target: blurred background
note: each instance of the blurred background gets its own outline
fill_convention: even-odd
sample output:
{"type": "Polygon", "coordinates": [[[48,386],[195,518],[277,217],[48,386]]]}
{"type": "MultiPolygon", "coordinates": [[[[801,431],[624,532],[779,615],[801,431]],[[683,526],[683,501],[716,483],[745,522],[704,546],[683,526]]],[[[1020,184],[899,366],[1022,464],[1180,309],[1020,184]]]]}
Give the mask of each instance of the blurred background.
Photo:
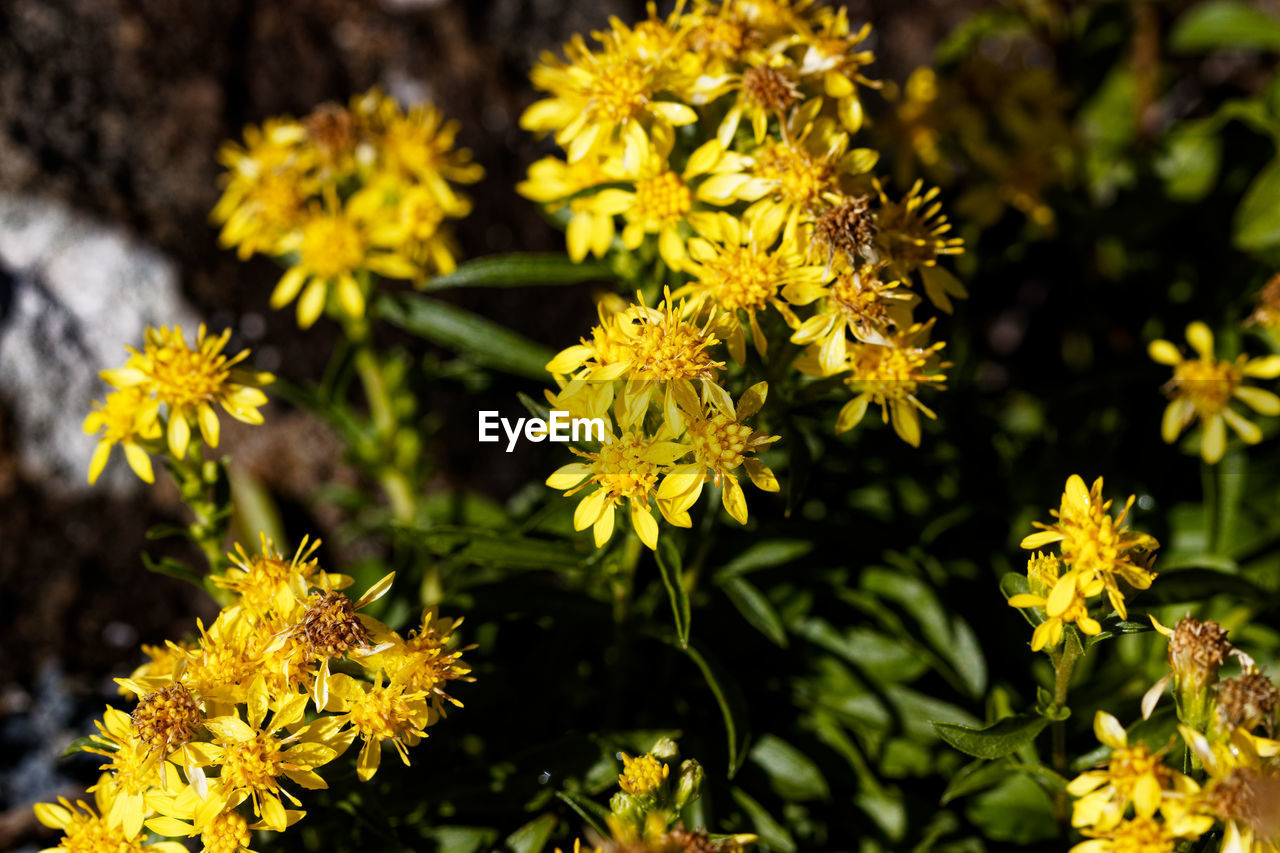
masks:
{"type": "MultiPolygon", "coordinates": [[[[208,215],[219,194],[217,148],[248,124],[278,114],[300,115],[378,84],[406,103],[430,100],[461,125],[459,140],[488,173],[470,192],[476,210],[456,227],[464,255],[560,249],[563,237],[512,189],[545,146],[519,129],[516,119],[534,96],[526,75],[539,54],[616,16],[631,22],[646,14],[637,0],[8,0],[0,6],[0,653],[0,849],[41,846],[30,802],[78,793],[93,776],[92,762],[58,763],[57,756],[116,692],[111,679],[138,665],[138,645],[182,636],[217,609],[195,589],[145,570],[137,555],[178,546],[146,541],[149,525],[182,522],[177,492],[167,481],[148,489],[117,465],[93,491],[84,480],[93,441],[79,430],[92,398],[103,394],[95,371],[116,364],[148,323],[235,329],[230,350],[250,346],[256,365],[300,381],[319,375],[338,336],[329,322],[299,335],[291,311],[271,312],[266,303],[279,269],[261,257],[244,264],[218,246],[208,215]]],[[[1150,337],[1180,338],[1189,319],[1239,323],[1271,269],[1273,246],[1241,246],[1238,207],[1271,157],[1277,109],[1273,45],[1244,42],[1238,50],[1176,40],[1178,23],[1198,5],[1190,2],[985,2],[981,0],[870,0],[847,3],[851,20],[873,23],[874,76],[887,82],[869,131],[900,191],[919,175],[944,187],[943,199],[969,247],[957,270],[973,297],[938,324],[955,367],[922,451],[870,489],[837,463],[814,496],[852,515],[851,541],[820,543],[820,549],[907,547],[926,521],[943,523],[925,540],[932,555],[964,564],[946,600],[975,625],[993,672],[1025,653],[1025,625],[1004,604],[991,579],[1017,564],[1016,541],[1030,518],[1043,518],[1068,474],[1106,475],[1115,494],[1139,493],[1143,528],[1165,539],[1170,509],[1200,495],[1200,462],[1158,441],[1165,370],[1144,356],[1150,337]],[[1253,116],[1203,125],[1230,102],[1257,102],[1253,116]]],[[[326,533],[342,521],[336,510],[308,501],[318,486],[352,480],[334,435],[318,419],[277,402],[260,429],[227,431],[224,441],[241,467],[276,496],[290,526],[326,533]]],[[[502,501],[555,466],[554,452],[504,455],[472,440],[477,407],[516,411],[514,392],[536,386],[496,379],[467,389],[425,388],[420,410],[436,423],[438,480],[502,501]]],[[[588,330],[594,313],[586,287],[458,293],[454,300],[556,350],[588,330]]],[[[857,439],[857,452],[871,469],[896,439],[883,429],[857,439]]],[[[341,542],[327,553],[335,564],[361,552],[361,542],[341,542]]],[[[1272,16],[1278,3],[1242,4],[1272,16]]],[[[442,357],[415,343],[423,360],[442,357]]],[[[1277,469],[1263,460],[1259,481],[1277,469]]]]}

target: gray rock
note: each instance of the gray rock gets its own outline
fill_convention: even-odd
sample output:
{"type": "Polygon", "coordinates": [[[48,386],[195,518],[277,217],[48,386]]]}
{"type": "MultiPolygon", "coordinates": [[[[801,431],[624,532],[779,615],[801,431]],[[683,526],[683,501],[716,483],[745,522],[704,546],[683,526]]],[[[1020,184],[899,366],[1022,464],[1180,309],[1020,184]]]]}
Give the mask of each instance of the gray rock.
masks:
{"type": "MultiPolygon", "coordinates": [[[[123,364],[126,344],[140,347],[145,326],[181,324],[190,338],[199,322],[179,291],[177,266],[164,255],[135,239],[123,229],[95,222],[57,203],[37,198],[0,193],[0,398],[13,414],[18,458],[25,473],[56,492],[73,493],[89,489],[85,473],[96,441],[80,429],[93,399],[102,400],[107,388],[96,372],[123,364]]],[[[98,484],[115,492],[129,491],[139,483],[117,450],[98,484]]]]}

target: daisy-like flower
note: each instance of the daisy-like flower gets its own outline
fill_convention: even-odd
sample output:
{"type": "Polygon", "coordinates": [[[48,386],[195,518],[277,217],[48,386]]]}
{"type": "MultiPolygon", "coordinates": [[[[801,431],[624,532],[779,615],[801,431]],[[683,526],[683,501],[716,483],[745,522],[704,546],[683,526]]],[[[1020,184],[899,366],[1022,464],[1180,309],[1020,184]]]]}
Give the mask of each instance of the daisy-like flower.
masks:
{"type": "Polygon", "coordinates": [[[563,47],[567,63],[547,52],[530,76],[536,88],[549,92],[552,97],[533,103],[520,118],[521,128],[540,133],[554,133],[556,142],[565,149],[570,163],[605,149],[620,147],[628,164],[639,164],[647,154],[654,127],[661,133],[698,120],[694,110],[678,100],[678,92],[686,86],[675,57],[680,48],[678,36],[661,21],[650,20],[645,27],[630,28],[614,18],[608,30],[592,34],[600,48],[593,50],[579,34],[563,47]],[[659,97],[663,92],[674,92],[666,98],[659,97]]]}
{"type": "Polygon", "coordinates": [[[922,180],[917,180],[902,199],[893,202],[888,196],[877,179],[874,183],[880,202],[877,214],[877,246],[882,256],[887,259],[894,274],[905,280],[910,280],[912,273],[919,271],[926,296],[940,310],[950,313],[952,309],[951,297],[964,298],[967,293],[962,283],[937,262],[943,256],[963,253],[963,239],[958,237],[947,237],[952,228],[937,198],[941,190],[935,187],[925,191],[922,180]]]}
{"type": "Polygon", "coordinates": [[[876,60],[872,51],[859,48],[872,31],[869,22],[856,30],[851,30],[846,7],[836,9],[821,7],[816,12],[816,28],[801,24],[796,39],[803,47],[798,73],[804,77],[820,77],[824,94],[836,100],[838,116],[846,130],[854,134],[861,128],[863,121],[863,110],[858,91],[859,86],[878,89],[882,84],[865,76],[861,70],[876,60]]]}
{"type": "Polygon", "coordinates": [[[342,593],[325,587],[326,575],[320,575],[321,588],[307,599],[305,608],[288,634],[289,644],[283,655],[287,673],[298,664],[308,668],[317,660],[320,664],[313,677],[311,692],[317,709],[323,709],[328,702],[328,692],[331,686],[330,663],[332,659],[350,656],[363,657],[381,649],[391,632],[385,625],[369,616],[357,612],[383,596],[393,583],[395,572],[390,572],[369,588],[358,600],[353,602],[342,593]]]}
{"type": "MultiPolygon", "coordinates": [[[[407,261],[421,275],[429,273],[448,274],[456,269],[457,246],[451,232],[442,227],[445,220],[463,218],[471,212],[470,201],[451,194],[442,201],[438,192],[423,183],[407,183],[397,177],[384,175],[373,180],[349,199],[346,210],[352,218],[365,222],[369,243],[374,246],[394,249],[391,277],[402,277],[403,270],[395,259],[407,261]]],[[[383,255],[380,264],[388,263],[383,255]]]]}
{"type": "MultiPolygon", "coordinates": [[[[942,388],[946,376],[935,371],[951,366],[947,362],[938,363],[936,357],[946,344],[939,342],[926,346],[919,345],[927,338],[933,323],[932,319],[924,324],[915,324],[888,337],[888,344],[856,343],[846,345],[846,358],[836,373],[849,373],[842,380],[856,395],[843,406],[836,418],[835,431],[839,434],[854,428],[863,418],[869,405],[874,403],[880,406],[883,421],[891,424],[899,437],[915,448],[921,441],[920,412],[932,419],[937,417],[917,396],[922,387],[942,388]]],[[[822,363],[822,354],[811,347],[810,352],[795,365],[801,372],[813,376],[827,376],[822,363]]]]}
{"type": "Polygon", "coordinates": [[[801,306],[820,300],[817,311],[797,328],[791,338],[792,343],[817,347],[819,365],[827,376],[839,372],[846,364],[847,344],[846,331],[857,341],[868,344],[892,345],[891,336],[896,332],[911,327],[911,310],[919,299],[897,281],[884,282],[880,278],[881,265],[864,264],[855,269],[842,269],[830,283],[823,285],[810,282],[788,285],[783,291],[784,298],[792,305],[801,306]]]}
{"type": "Polygon", "coordinates": [[[623,769],[618,778],[619,787],[628,794],[644,797],[652,794],[668,779],[670,767],[649,754],[633,758],[624,753],[620,753],[623,769]]]}
{"type": "Polygon", "coordinates": [[[717,129],[717,138],[723,147],[731,148],[740,123],[744,117],[748,120],[754,142],[758,146],[764,142],[770,118],[776,118],[780,125],[786,122],[786,116],[803,98],[796,83],[797,71],[785,55],[774,53],[767,61],[744,68],[741,73],[725,77],[727,88],[738,91],[737,98],[717,129]]]}
{"type": "Polygon", "coordinates": [[[331,735],[332,726],[322,726],[321,721],[305,725],[306,696],[298,693],[276,698],[274,712],[268,721],[265,685],[259,680],[261,698],[254,697],[247,704],[247,721],[236,713],[206,719],[205,726],[213,735],[213,741],[200,747],[200,764],[218,767],[218,776],[206,779],[207,793],[194,816],[194,825],[202,830],[224,812],[250,799],[255,814],[273,831],[282,831],[290,824],[281,797],[297,805],[301,804],[281,783],[288,781],[308,789],[320,789],[328,786],[314,770],[335,758],[346,746],[331,735]]]}
{"type": "Polygon", "coordinates": [[[376,772],[380,763],[382,741],[390,740],[406,767],[410,764],[407,749],[427,736],[425,730],[439,715],[432,709],[424,691],[411,689],[403,683],[391,682],[383,685],[380,674],[372,684],[339,674],[332,677],[330,684],[330,698],[326,710],[339,712],[342,716],[335,718],[342,725],[350,725],[351,731],[362,737],[363,743],[357,762],[357,773],[361,781],[368,781],[376,772]]]}
{"type": "Polygon", "coordinates": [[[1197,321],[1188,325],[1185,336],[1199,358],[1185,359],[1174,344],[1166,340],[1151,341],[1148,350],[1150,357],[1159,363],[1174,367],[1174,377],[1165,387],[1166,393],[1172,398],[1164,413],[1161,430],[1165,443],[1172,443],[1195,419],[1202,423],[1201,454],[1205,462],[1213,464],[1222,459],[1226,446],[1226,425],[1230,426],[1248,444],[1260,442],[1262,435],[1258,426],[1230,407],[1232,400],[1238,400],[1261,415],[1272,416],[1280,414],[1280,396],[1264,389],[1243,384],[1246,378],[1274,379],[1280,375],[1280,354],[1250,359],[1243,355],[1232,361],[1217,359],[1214,354],[1214,335],[1206,324],[1197,321]]]}
{"type": "Polygon", "coordinates": [[[1159,806],[1159,817],[1139,816],[1121,822],[1104,830],[1083,829],[1083,834],[1089,839],[1073,846],[1069,853],[1174,853],[1180,840],[1195,840],[1213,828],[1214,818],[1194,813],[1185,803],[1166,799],[1159,806]]]}
{"type": "Polygon", "coordinates": [[[1280,814],[1275,807],[1280,791],[1280,770],[1276,767],[1275,757],[1280,754],[1280,742],[1254,736],[1242,728],[1230,732],[1225,739],[1211,741],[1203,734],[1181,724],[1178,731],[1209,777],[1201,800],[1205,809],[1225,823],[1222,853],[1276,853],[1280,848],[1280,814]]]}
{"type": "Polygon", "coordinates": [[[615,158],[586,158],[570,163],[555,157],[546,157],[535,162],[529,168],[526,180],[517,185],[517,193],[542,204],[554,214],[567,206],[566,245],[569,256],[575,262],[582,262],[588,254],[602,258],[609,250],[616,234],[615,216],[622,213],[634,200],[634,195],[618,188],[603,189],[593,193],[588,190],[613,180],[622,168],[615,158]]]}
{"type": "Polygon", "coordinates": [[[731,408],[728,413],[714,410],[689,418],[685,440],[693,461],[673,466],[658,486],[657,495],[665,517],[681,526],[689,526],[688,511],[698,499],[705,483],[709,481],[722,488],[723,507],[740,524],[746,524],[748,513],[745,496],[734,472],[741,466],[755,485],[763,491],[776,492],[780,488],[771,470],[752,455],[778,440],[778,436],[772,436],[747,426],[744,421],[758,412],[763,405],[767,392],[767,383],[761,382],[748,389],[741,397],[735,411],[731,408]]]}
{"type": "Polygon", "coordinates": [[[243,146],[235,142],[226,142],[218,152],[218,161],[228,170],[223,176],[224,190],[211,215],[213,220],[222,225],[218,240],[223,247],[235,247],[241,261],[258,252],[273,253],[282,238],[301,223],[306,211],[306,200],[315,190],[316,183],[311,171],[313,163],[305,144],[307,133],[303,126],[292,118],[269,119],[261,128],[251,125],[245,128],[243,146]]]}
{"type": "Polygon", "coordinates": [[[1031,651],[1039,651],[1046,647],[1055,647],[1062,641],[1065,625],[1074,624],[1082,633],[1092,636],[1101,633],[1101,625],[1088,615],[1088,598],[1101,593],[1105,587],[1102,581],[1096,579],[1083,590],[1071,585],[1074,595],[1064,603],[1060,600],[1055,601],[1055,606],[1062,606],[1061,610],[1048,610],[1048,595],[1058,582],[1060,571],[1060,561],[1057,557],[1036,552],[1028,561],[1027,572],[1031,593],[1013,595],[1009,600],[1009,605],[1018,608],[1034,608],[1044,611],[1044,619],[1035,627],[1031,643],[1031,651]]]}
{"type": "Polygon", "coordinates": [[[1124,523],[1135,498],[1131,495],[1119,515],[1113,518],[1108,512],[1113,502],[1102,499],[1103,480],[1099,477],[1089,489],[1078,475],[1071,475],[1067,481],[1059,510],[1049,511],[1059,520],[1053,524],[1033,523],[1042,531],[1026,536],[1021,543],[1022,548],[1032,550],[1059,542],[1063,561],[1071,569],[1060,578],[1049,595],[1050,609],[1062,612],[1061,602],[1075,598],[1072,583],[1080,590],[1092,587],[1098,578],[1103,581],[1111,603],[1122,620],[1127,618],[1124,596],[1119,586],[1120,579],[1137,589],[1148,589],[1155,576],[1149,569],[1149,554],[1159,547],[1158,542],[1148,534],[1129,531],[1124,523]]]}
{"type": "Polygon", "coordinates": [[[594,486],[579,503],[574,514],[574,528],[579,531],[592,528],[596,547],[602,547],[611,537],[615,527],[615,508],[626,503],[633,528],[642,542],[651,549],[656,549],[659,530],[650,505],[661,474],[681,456],[688,452],[688,448],[673,441],[670,429],[666,424],[653,436],[637,430],[623,430],[620,435],[607,435],[599,451],[591,453],[570,449],[586,461],[565,465],[551,474],[545,482],[549,487],[565,491],[566,498],[594,486]]]}
{"type": "MultiPolygon", "coordinates": [[[[169,815],[163,815],[147,821],[147,828],[160,835],[170,837],[199,837],[203,853],[251,853],[247,847],[251,842],[251,829],[267,829],[263,823],[251,825],[247,819],[236,810],[228,810],[217,815],[201,829],[190,823],[169,815]]],[[[287,810],[290,825],[302,816],[302,811],[287,810]]],[[[197,795],[188,798],[195,801],[188,810],[194,812],[194,805],[199,802],[197,795]]],[[[166,805],[168,811],[179,811],[178,806],[166,805]]]]}
{"type": "Polygon", "coordinates": [[[654,308],[647,307],[639,293],[636,302],[616,311],[611,303],[600,302],[600,324],[593,329],[591,340],[582,339],[580,344],[564,349],[546,367],[554,375],[571,377],[556,400],[564,403],[587,391],[598,392],[593,386],[620,378],[628,379],[622,394],[619,421],[624,427],[636,426],[644,416],[655,392],[662,394],[663,417],[676,433],[684,427],[684,413],[700,413],[704,402],[710,402],[723,410],[733,410],[727,395],[715,381],[725,364],[713,358],[711,350],[720,343],[713,330],[720,320],[713,306],[699,324],[690,319],[691,305],[673,301],[669,290],[664,289],[664,299],[654,308]]]}
{"type": "Polygon", "coordinates": [[[46,848],[46,853],[50,851],[65,851],[69,853],[96,853],[101,850],[116,853],[187,853],[186,847],[179,842],[166,841],[146,844],[140,830],[129,834],[119,822],[112,822],[105,816],[112,812],[118,789],[108,784],[109,778],[105,773],[94,788],[96,810],[81,800],[73,804],[65,798],[59,798],[59,803],[39,803],[34,806],[35,817],[45,826],[63,831],[64,836],[56,847],[46,848]]]}
{"type": "Polygon", "coordinates": [[[1126,731],[1115,717],[1099,710],[1094,717],[1094,732],[1100,743],[1110,747],[1111,753],[1105,768],[1083,772],[1068,784],[1067,792],[1077,799],[1073,806],[1072,825],[1106,831],[1118,825],[1124,817],[1128,805],[1132,804],[1137,817],[1149,819],[1155,816],[1167,791],[1184,788],[1189,780],[1164,764],[1161,753],[1153,753],[1144,743],[1128,744],[1126,731]]]}
{"type": "Polygon", "coordinates": [[[780,296],[780,289],[792,284],[821,282],[825,273],[821,266],[808,264],[794,241],[779,237],[779,229],[757,222],[749,227],[735,217],[725,215],[718,218],[716,228],[704,236],[689,241],[690,260],[685,267],[694,280],[674,293],[677,298],[688,296],[699,305],[714,305],[726,312],[728,319],[726,342],[732,357],[739,363],[745,362],[745,327],[749,329],[755,349],[762,354],[767,351],[767,342],[757,316],[772,305],[793,328],[800,322],[780,296]]]}
{"type": "MultiPolygon", "coordinates": [[[[259,408],[268,402],[260,387],[275,380],[271,374],[237,367],[250,353],[246,349],[230,357],[222,353],[231,335],[229,328],[216,337],[208,337],[205,326],[200,324],[194,349],[187,345],[181,327],[147,327],[143,351],[127,347],[130,357],[123,367],[100,372],[100,377],[118,389],[135,388],[167,409],[167,440],[170,451],[179,459],[185,458],[194,424],[208,447],[218,447],[220,426],[216,405],[235,419],[248,424],[262,424],[263,418],[259,408]]],[[[144,422],[150,423],[150,415],[144,415],[144,422]]]]}
{"type": "Polygon", "coordinates": [[[278,254],[296,253],[297,260],[282,276],[271,295],[270,306],[279,309],[297,299],[297,321],[301,328],[308,328],[318,320],[332,295],[343,314],[357,319],[364,315],[367,295],[359,279],[360,272],[367,270],[389,278],[412,279],[416,274],[416,268],[401,255],[374,244],[365,222],[357,219],[351,211],[340,209],[332,193],[324,207],[312,206],[300,227],[281,240],[278,247],[278,254]]]}
{"type": "Polygon", "coordinates": [[[104,772],[97,785],[112,787],[111,809],[103,814],[108,823],[122,827],[126,836],[133,837],[138,835],[150,810],[145,802],[146,795],[152,788],[161,787],[169,774],[162,771],[166,756],[163,751],[156,749],[135,730],[130,715],[108,706],[101,721],[94,721],[99,733],[91,736],[93,744],[84,750],[109,759],[98,768],[104,772]]]}
{"type": "Polygon", "coordinates": [[[151,397],[140,387],[128,387],[109,393],[103,403],[95,403],[95,409],[87,415],[83,424],[84,433],[101,433],[88,469],[89,484],[94,484],[107,463],[112,448],[118,444],[122,447],[130,467],[140,479],[148,483],[154,482],[154,472],[147,449],[142,444],[159,438],[162,433],[159,417],[159,401],[151,397]]]}
{"type": "Polygon", "coordinates": [[[342,590],[354,581],[348,576],[323,571],[314,555],[322,541],[304,536],[293,556],[287,559],[277,550],[274,542],[261,532],[258,554],[250,556],[239,542],[228,556],[231,565],[225,573],[211,576],[210,580],[215,586],[229,591],[236,596],[235,607],[239,607],[252,619],[260,619],[272,614],[287,619],[294,614],[299,604],[307,600],[310,588],[322,585],[329,590],[342,590]]]}
{"type": "Polygon", "coordinates": [[[471,667],[462,660],[462,654],[475,646],[457,647],[452,634],[464,620],[439,617],[435,606],[423,611],[421,626],[404,639],[393,632],[389,640],[390,648],[364,658],[361,662],[366,668],[381,667],[391,681],[405,685],[410,692],[424,692],[437,714],[444,716],[446,702],[461,708],[463,704],[447,692],[446,688],[451,681],[475,681],[470,675],[471,667]]]}

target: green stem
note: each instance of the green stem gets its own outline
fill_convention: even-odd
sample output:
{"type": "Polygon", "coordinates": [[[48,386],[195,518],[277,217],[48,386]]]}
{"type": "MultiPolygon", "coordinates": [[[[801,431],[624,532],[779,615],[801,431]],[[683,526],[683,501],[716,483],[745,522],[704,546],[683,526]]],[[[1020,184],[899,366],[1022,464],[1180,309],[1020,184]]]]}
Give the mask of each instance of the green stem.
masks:
{"type": "MultiPolygon", "coordinates": [[[[1071,676],[1081,651],[1081,645],[1067,637],[1063,643],[1061,651],[1054,660],[1055,678],[1053,700],[1055,707],[1066,707],[1071,676]]],[[[1053,763],[1055,771],[1060,775],[1065,775],[1067,768],[1066,739],[1065,721],[1057,720],[1052,724],[1053,754],[1053,763]]],[[[1067,816],[1068,806],[1066,790],[1058,792],[1055,808],[1059,822],[1064,822],[1067,816]]]]}

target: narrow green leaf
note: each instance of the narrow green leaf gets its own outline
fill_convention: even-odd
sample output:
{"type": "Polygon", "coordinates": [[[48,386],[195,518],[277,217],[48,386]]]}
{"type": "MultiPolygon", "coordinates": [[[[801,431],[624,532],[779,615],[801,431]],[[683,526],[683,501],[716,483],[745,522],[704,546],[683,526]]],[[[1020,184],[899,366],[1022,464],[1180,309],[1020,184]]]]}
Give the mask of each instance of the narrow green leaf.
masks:
{"type": "Polygon", "coordinates": [[[460,265],[451,273],[428,279],[420,290],[431,291],[464,287],[513,287],[535,285],[565,285],[615,278],[608,263],[588,260],[577,264],[565,255],[550,253],[515,253],[489,256],[468,261],[460,265]]]}
{"type": "Polygon", "coordinates": [[[610,813],[608,809],[588,799],[578,797],[563,791],[557,791],[556,796],[568,805],[588,824],[602,837],[608,838],[610,834],[606,827],[605,820],[610,813]]]}
{"type": "Polygon", "coordinates": [[[1237,247],[1246,251],[1261,251],[1280,245],[1280,159],[1275,159],[1255,178],[1235,213],[1233,241],[1237,247]]]}
{"type": "Polygon", "coordinates": [[[152,572],[176,578],[200,587],[204,588],[202,577],[192,569],[184,564],[170,557],[165,557],[158,560],[153,559],[150,555],[144,552],[141,556],[145,568],[152,572]]]}
{"type": "Polygon", "coordinates": [[[1010,762],[1005,760],[990,761],[982,759],[978,759],[964,767],[952,777],[945,789],[940,800],[940,805],[944,806],[956,799],[996,785],[1009,774],[1010,762]]]}
{"type": "Polygon", "coordinates": [[[579,569],[587,555],[569,543],[529,538],[482,528],[438,526],[427,529],[402,526],[396,529],[405,540],[426,548],[432,554],[457,558],[469,563],[506,568],[541,569],[579,569]]]}
{"type": "Polygon", "coordinates": [[[806,540],[775,539],[756,543],[733,558],[715,573],[718,581],[723,579],[785,564],[801,558],[812,550],[813,544],[806,540]]]}
{"type": "Polygon", "coordinates": [[[1194,7],[1176,22],[1169,39],[1170,48],[1177,53],[1194,53],[1220,49],[1247,49],[1280,50],[1280,20],[1247,3],[1236,0],[1213,0],[1194,7]]]}
{"type": "Polygon", "coordinates": [[[550,379],[544,367],[554,355],[551,351],[492,321],[447,303],[410,293],[406,294],[384,294],[376,301],[376,312],[379,317],[413,334],[468,356],[478,364],[520,376],[542,380],[550,379]]]}
{"type": "Polygon", "coordinates": [[[691,611],[689,599],[683,582],[681,554],[670,536],[659,539],[656,557],[661,576],[670,600],[676,629],[681,647],[687,649],[689,642],[691,611]]]}
{"type": "Polygon", "coordinates": [[[89,736],[74,739],[61,753],[61,757],[65,758],[75,754],[86,753],[90,747],[102,750],[103,746],[95,741],[89,736]]]}
{"type": "Polygon", "coordinates": [[[784,800],[797,801],[826,799],[830,793],[829,787],[818,766],[806,755],[798,749],[780,738],[766,733],[760,737],[750,751],[749,758],[769,775],[772,787],[784,800]]]}
{"type": "Polygon", "coordinates": [[[735,681],[718,665],[708,660],[693,643],[682,649],[701,671],[718,704],[725,722],[729,760],[728,777],[733,778],[744,757],[748,740],[746,724],[745,702],[735,681]]]}
{"type": "Polygon", "coordinates": [[[766,848],[784,853],[796,853],[798,847],[794,839],[786,829],[770,815],[766,809],[739,787],[735,786],[731,788],[731,795],[735,802],[746,812],[761,843],[766,848]]]}
{"type": "Polygon", "coordinates": [[[932,722],[933,727],[941,739],[958,750],[974,757],[989,759],[1002,758],[1031,743],[1050,721],[1038,714],[1018,714],[1003,719],[983,729],[976,729],[961,725],[941,722],[932,722]]]}
{"type": "Polygon", "coordinates": [[[554,814],[546,813],[525,824],[505,839],[504,849],[513,853],[540,853],[545,847],[558,821],[554,814]]]}
{"type": "Polygon", "coordinates": [[[732,577],[721,586],[731,601],[748,622],[778,646],[785,648],[788,642],[785,629],[778,615],[769,601],[761,591],[741,577],[732,577]]]}

